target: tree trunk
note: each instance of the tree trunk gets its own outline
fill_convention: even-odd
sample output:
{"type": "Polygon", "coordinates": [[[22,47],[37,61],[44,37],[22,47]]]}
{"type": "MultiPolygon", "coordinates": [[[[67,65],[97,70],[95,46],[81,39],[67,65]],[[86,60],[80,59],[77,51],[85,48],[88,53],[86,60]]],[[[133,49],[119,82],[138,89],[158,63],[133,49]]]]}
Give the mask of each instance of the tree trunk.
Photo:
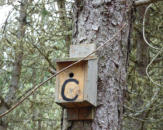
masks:
{"type": "MultiPolygon", "coordinates": [[[[62,28],[66,31],[69,32],[67,31],[71,31],[68,29],[70,29],[67,24],[66,22],[68,21],[67,15],[66,12],[66,6],[65,8],[66,2],[65,4],[66,0],[58,0],[57,2],[59,14],[60,19],[62,28]]],[[[70,43],[72,42],[70,42],[71,38],[69,34],[68,34],[66,35],[65,36],[65,40],[66,46],[69,50],[70,43]]]]}
{"type": "MultiPolygon", "coordinates": [[[[4,112],[8,109],[9,109],[9,106],[6,104],[4,100],[1,96],[0,94],[0,114],[4,112]]],[[[4,120],[6,119],[0,119],[0,130],[7,130],[7,124],[4,120]]]]}
{"type": "MultiPolygon", "coordinates": [[[[138,16],[137,21],[139,24],[137,25],[136,32],[135,40],[137,45],[137,50],[136,54],[137,60],[137,69],[138,73],[142,76],[145,76],[146,74],[146,66],[148,65],[149,61],[149,48],[147,44],[145,42],[143,36],[142,28],[143,28],[142,26],[144,13],[146,8],[146,6],[142,6],[137,8],[138,12],[138,16]]],[[[147,20],[145,21],[148,21],[149,14],[148,16],[147,14],[146,18],[147,20]]]]}
{"type": "MultiPolygon", "coordinates": [[[[4,102],[3,101],[0,105],[0,114],[1,114],[10,108],[8,107],[11,106],[16,100],[16,92],[18,88],[18,86],[20,79],[21,71],[23,56],[23,38],[25,33],[26,17],[26,12],[27,0],[22,0],[21,3],[20,9],[19,14],[20,12],[19,21],[19,25],[17,37],[19,40],[18,47],[15,51],[14,63],[13,65],[12,76],[9,88],[9,91],[5,99],[5,100],[2,99],[2,96],[1,98],[4,102]]],[[[0,130],[5,130],[7,129],[7,125],[8,123],[2,119],[0,119],[0,130]]]]}
{"type": "Polygon", "coordinates": [[[73,121],[68,123],[70,124],[62,128],[65,130],[120,130],[122,125],[123,105],[123,91],[126,87],[126,80],[127,56],[128,50],[127,50],[130,25],[130,14],[129,16],[130,9],[130,5],[129,0],[124,1],[118,0],[76,0],[74,4],[73,23],[73,44],[93,43],[98,46],[102,44],[113,36],[123,25],[127,23],[128,25],[113,41],[113,43],[111,47],[106,46],[97,53],[99,58],[98,69],[98,102],[97,100],[98,105],[96,108],[95,117],[93,121],[73,121]]]}
{"type": "MultiPolygon", "coordinates": [[[[146,76],[146,68],[149,62],[149,48],[147,44],[145,42],[143,38],[142,26],[144,13],[145,13],[145,10],[147,6],[139,6],[141,7],[137,7],[137,14],[135,26],[136,26],[135,29],[136,34],[135,35],[134,40],[136,43],[136,69],[140,76],[146,76]]],[[[141,130],[143,128],[144,122],[137,120],[133,120],[131,123],[133,124],[133,128],[131,129],[136,130],[141,130]]],[[[139,104],[136,105],[135,108],[142,105],[144,99],[140,96],[139,95],[137,99],[139,103],[139,104]]],[[[152,89],[152,87],[148,87],[146,90],[147,91],[148,89],[151,95],[152,89]]],[[[142,113],[139,117],[139,118],[143,118],[144,116],[142,113]]],[[[145,21],[148,21],[149,15],[147,15],[146,18],[147,20],[145,21]]],[[[152,95],[151,96],[152,98],[152,95]]]]}

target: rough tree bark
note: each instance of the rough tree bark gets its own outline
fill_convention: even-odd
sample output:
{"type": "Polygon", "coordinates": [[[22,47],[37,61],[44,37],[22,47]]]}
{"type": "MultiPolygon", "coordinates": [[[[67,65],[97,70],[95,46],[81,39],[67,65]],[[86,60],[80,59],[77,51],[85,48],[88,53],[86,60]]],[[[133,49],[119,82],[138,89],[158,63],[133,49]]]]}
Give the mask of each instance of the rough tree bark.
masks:
{"type": "MultiPolygon", "coordinates": [[[[18,86],[20,79],[21,71],[23,56],[23,38],[25,33],[26,17],[26,12],[27,0],[22,0],[21,2],[20,9],[19,14],[20,12],[19,21],[19,25],[17,37],[19,40],[18,47],[15,51],[14,62],[13,66],[12,75],[11,81],[9,87],[9,91],[5,99],[4,100],[1,96],[0,99],[4,102],[0,102],[0,114],[4,112],[9,109],[11,105],[15,102],[16,92],[18,88],[18,86]]],[[[8,122],[7,122],[2,119],[0,119],[0,130],[6,130],[8,122]]]]}
{"type": "MultiPolygon", "coordinates": [[[[76,0],[74,4],[73,21],[73,44],[94,43],[98,46],[102,44],[107,40],[111,38],[126,22],[128,25],[119,35],[119,36],[114,39],[111,47],[106,46],[101,50],[97,54],[99,58],[98,69],[98,102],[97,100],[98,105],[96,109],[95,115],[95,119],[92,121],[77,121],[69,122],[69,125],[63,127],[64,130],[120,130],[122,125],[123,103],[123,91],[126,87],[126,77],[127,59],[128,50],[127,50],[129,34],[130,26],[130,7],[132,3],[129,2],[129,0],[124,1],[120,0],[76,0]]],[[[66,119],[65,117],[62,119],[66,119]]]]}

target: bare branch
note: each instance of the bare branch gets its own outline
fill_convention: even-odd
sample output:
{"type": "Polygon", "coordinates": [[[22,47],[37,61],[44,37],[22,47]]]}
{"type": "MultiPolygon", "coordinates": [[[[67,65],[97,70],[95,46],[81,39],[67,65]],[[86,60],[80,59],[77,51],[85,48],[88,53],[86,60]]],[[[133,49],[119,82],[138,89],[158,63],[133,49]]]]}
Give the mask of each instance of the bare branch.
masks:
{"type": "Polygon", "coordinates": [[[156,2],[163,1],[163,0],[136,0],[135,2],[135,6],[139,6],[148,4],[156,2]]]}
{"type": "Polygon", "coordinates": [[[9,12],[5,21],[3,29],[3,35],[6,29],[7,23],[8,25],[8,20],[10,16],[14,9],[13,9],[10,11],[9,12]]]}

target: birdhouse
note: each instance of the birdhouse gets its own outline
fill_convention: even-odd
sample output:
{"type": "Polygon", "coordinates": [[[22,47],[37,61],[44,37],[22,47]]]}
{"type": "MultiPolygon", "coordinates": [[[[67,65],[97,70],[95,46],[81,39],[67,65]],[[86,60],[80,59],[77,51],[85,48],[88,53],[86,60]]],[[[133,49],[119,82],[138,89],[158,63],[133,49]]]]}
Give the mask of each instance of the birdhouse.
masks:
{"type": "MultiPolygon", "coordinates": [[[[56,103],[66,108],[86,107],[89,106],[96,106],[97,94],[97,57],[93,56],[94,57],[90,57],[78,63],[59,74],[56,78],[56,103]]],[[[77,61],[81,59],[82,58],[68,58],[66,59],[62,59],[56,60],[56,67],[57,71],[59,71],[77,61]]]]}

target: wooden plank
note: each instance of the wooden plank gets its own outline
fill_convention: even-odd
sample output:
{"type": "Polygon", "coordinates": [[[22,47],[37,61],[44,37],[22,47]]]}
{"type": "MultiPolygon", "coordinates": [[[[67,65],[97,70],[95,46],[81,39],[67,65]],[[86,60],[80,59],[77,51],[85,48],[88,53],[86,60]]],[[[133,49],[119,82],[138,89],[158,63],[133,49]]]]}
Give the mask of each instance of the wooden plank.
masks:
{"type": "MultiPolygon", "coordinates": [[[[74,97],[78,95],[78,96],[74,101],[76,102],[83,101],[83,96],[84,80],[84,68],[85,64],[86,63],[82,62],[78,64],[73,66],[62,73],[58,75],[58,82],[57,80],[59,87],[59,93],[58,97],[59,96],[58,100],[61,101],[65,101],[69,102],[69,101],[64,99],[63,94],[62,96],[63,87],[65,88],[64,90],[64,96],[69,99],[73,99],[74,97]],[[72,73],[72,77],[70,77],[71,75],[72,73]],[[65,87],[64,86],[65,83],[65,87]]],[[[58,63],[58,69],[60,70],[69,65],[73,63],[74,62],[66,62],[64,63],[58,63]]]]}
{"type": "MultiPolygon", "coordinates": [[[[56,76],[56,80],[55,93],[55,101],[58,102],[59,101],[58,97],[59,99],[59,75],[56,76]]],[[[56,65],[56,71],[59,71],[59,67],[60,66],[56,65]]]]}
{"type": "Polygon", "coordinates": [[[94,108],[90,107],[84,107],[86,108],[82,108],[76,109],[78,108],[73,108],[67,109],[67,116],[68,120],[93,120],[94,118],[94,108]]]}
{"type": "Polygon", "coordinates": [[[68,108],[75,108],[88,107],[92,106],[91,103],[90,103],[87,101],[79,101],[81,102],[75,101],[73,102],[61,101],[60,102],[59,100],[55,102],[63,107],[68,108]]]}
{"type": "MultiPolygon", "coordinates": [[[[83,57],[87,56],[89,54],[92,52],[96,49],[96,45],[94,44],[79,44],[77,45],[71,45],[70,48],[70,58],[83,57]]],[[[94,53],[92,56],[95,55],[94,53]]]]}
{"type": "MultiPolygon", "coordinates": [[[[66,58],[58,59],[54,59],[54,61],[58,63],[59,62],[64,62],[77,61],[82,59],[83,57],[78,58],[80,57],[76,58],[66,58]]],[[[87,58],[83,60],[86,61],[87,61],[91,59],[96,59],[98,57],[96,56],[90,56],[87,58]]]]}
{"type": "Polygon", "coordinates": [[[79,109],[73,108],[75,109],[67,109],[67,116],[68,120],[78,120],[79,116],[79,109]]]}
{"type": "Polygon", "coordinates": [[[87,107],[85,108],[80,108],[79,111],[79,115],[78,120],[93,120],[94,118],[94,108],[92,107],[87,107]]]}

